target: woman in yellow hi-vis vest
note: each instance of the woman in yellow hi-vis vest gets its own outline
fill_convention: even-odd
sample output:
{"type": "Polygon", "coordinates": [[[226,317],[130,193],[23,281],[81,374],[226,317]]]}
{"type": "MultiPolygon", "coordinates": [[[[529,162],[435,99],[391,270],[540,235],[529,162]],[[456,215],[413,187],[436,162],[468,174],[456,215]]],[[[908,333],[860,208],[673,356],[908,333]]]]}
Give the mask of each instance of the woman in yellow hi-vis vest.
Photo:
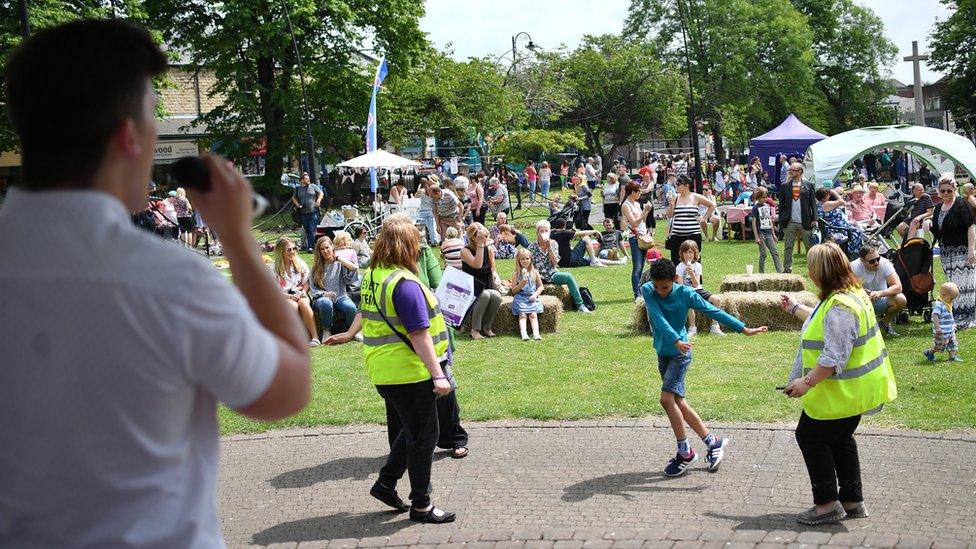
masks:
{"type": "Polygon", "coordinates": [[[416,277],[416,263],[420,248],[420,233],[407,215],[393,215],[385,220],[375,243],[368,270],[363,273],[360,309],[348,332],[331,336],[325,344],[347,343],[362,326],[367,375],[385,401],[388,409],[388,429],[397,433],[388,458],[370,492],[373,497],[401,512],[409,509],[396,492],[397,483],[406,471],[410,480],[410,519],[416,522],[443,523],[455,521],[455,515],[436,508],[430,500],[433,452],[439,436],[436,398],[452,392],[451,384],[442,367],[449,363],[447,327],[434,294],[416,277]]]}
{"type": "Polygon", "coordinates": [[[811,309],[783,294],[781,302],[784,310],[805,320],[802,330],[801,345],[784,393],[793,398],[801,398],[803,409],[795,434],[810,476],[815,506],[797,515],[797,520],[804,524],[822,524],[836,522],[845,518],[860,518],[868,516],[863,501],[858,451],[853,435],[863,414],[874,413],[897,396],[895,381],[885,344],[870,300],[852,271],[845,253],[834,242],[811,247],[808,252],[809,276],[819,290],[820,304],[811,309]]]}

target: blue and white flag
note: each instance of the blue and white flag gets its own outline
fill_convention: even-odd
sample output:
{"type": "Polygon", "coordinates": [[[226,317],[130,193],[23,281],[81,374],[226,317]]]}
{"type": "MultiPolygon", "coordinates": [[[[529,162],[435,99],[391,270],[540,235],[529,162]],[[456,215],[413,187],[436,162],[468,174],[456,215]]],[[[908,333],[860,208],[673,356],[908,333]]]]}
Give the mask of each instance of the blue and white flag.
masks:
{"type": "MultiPolygon", "coordinates": [[[[377,146],[377,125],[376,102],[378,91],[388,73],[388,66],[384,56],[380,61],[374,80],[366,129],[366,152],[369,153],[375,151],[377,146]]],[[[374,194],[378,188],[376,172],[376,168],[370,168],[370,189],[374,194]]]]}

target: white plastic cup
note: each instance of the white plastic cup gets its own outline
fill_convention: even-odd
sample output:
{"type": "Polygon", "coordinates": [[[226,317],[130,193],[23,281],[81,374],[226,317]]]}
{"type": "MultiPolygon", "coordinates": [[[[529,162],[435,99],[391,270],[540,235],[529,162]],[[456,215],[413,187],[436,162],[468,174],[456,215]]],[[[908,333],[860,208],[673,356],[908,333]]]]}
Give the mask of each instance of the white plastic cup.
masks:
{"type": "Polygon", "coordinates": [[[746,267],[746,274],[750,276],[753,275],[753,265],[751,264],[747,264],[746,267]]]}

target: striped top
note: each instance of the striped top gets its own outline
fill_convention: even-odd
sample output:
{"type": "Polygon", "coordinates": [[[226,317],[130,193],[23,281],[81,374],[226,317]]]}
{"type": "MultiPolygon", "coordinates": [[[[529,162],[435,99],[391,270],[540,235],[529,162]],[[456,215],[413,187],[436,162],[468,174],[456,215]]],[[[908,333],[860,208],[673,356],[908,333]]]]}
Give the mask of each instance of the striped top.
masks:
{"type": "Polygon", "coordinates": [[[943,337],[951,335],[955,333],[955,324],[951,306],[947,304],[940,299],[934,302],[932,310],[933,329],[933,333],[935,332],[936,324],[938,324],[939,330],[943,337]]]}
{"type": "Polygon", "coordinates": [[[445,239],[441,244],[441,251],[447,265],[448,266],[452,266],[458,269],[462,269],[461,250],[464,246],[463,240],[459,238],[452,238],[450,239],[445,239]]]}
{"type": "Polygon", "coordinates": [[[698,220],[699,212],[697,205],[692,204],[686,205],[676,205],[673,214],[671,229],[672,234],[677,235],[691,235],[700,234],[701,228],[698,220]]]}

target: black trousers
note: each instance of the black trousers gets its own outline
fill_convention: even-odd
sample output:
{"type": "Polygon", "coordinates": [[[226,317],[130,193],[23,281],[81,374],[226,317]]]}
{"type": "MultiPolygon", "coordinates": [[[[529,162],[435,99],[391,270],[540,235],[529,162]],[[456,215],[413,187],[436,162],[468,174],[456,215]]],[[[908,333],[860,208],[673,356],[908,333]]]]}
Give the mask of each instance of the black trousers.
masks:
{"type": "MultiPolygon", "coordinates": [[[[447,395],[437,399],[437,413],[439,428],[439,435],[436,446],[445,449],[452,449],[468,446],[468,435],[465,429],[460,425],[459,408],[456,397],[457,392],[453,391],[447,395]]],[[[388,441],[391,449],[400,431],[399,420],[393,408],[387,402],[386,409],[388,432],[388,441]]]]}
{"type": "Polygon", "coordinates": [[[670,258],[676,265],[681,262],[680,249],[682,243],[687,240],[695,241],[700,251],[702,247],[702,237],[701,233],[693,235],[670,235],[665,242],[665,247],[670,253],[670,258]]]}
{"type": "Polygon", "coordinates": [[[819,505],[838,500],[842,502],[859,502],[863,500],[860,470],[857,448],[853,435],[861,419],[861,415],[835,420],[817,420],[809,417],[803,412],[800,417],[795,433],[796,439],[804,459],[811,481],[814,503],[819,505]]]}
{"type": "Polygon", "coordinates": [[[641,195],[638,200],[638,204],[643,208],[644,204],[651,203],[651,209],[646,219],[645,220],[645,224],[648,229],[655,228],[656,226],[656,220],[654,211],[653,196],[653,192],[649,192],[641,195]]]}
{"type": "Polygon", "coordinates": [[[485,223],[485,217],[488,210],[488,206],[482,205],[477,212],[473,212],[473,218],[475,222],[483,224],[485,223]]]}
{"type": "Polygon", "coordinates": [[[620,225],[620,207],[619,203],[603,203],[604,217],[607,218],[612,219],[614,223],[614,229],[619,229],[620,225]]]}
{"type": "Polygon", "coordinates": [[[379,481],[383,486],[392,490],[404,473],[408,473],[411,486],[409,498],[415,508],[426,508],[430,503],[431,486],[430,482],[434,448],[439,436],[436,395],[433,391],[433,380],[427,380],[417,383],[402,385],[377,385],[376,388],[387,404],[388,433],[397,433],[391,443],[390,453],[385,464],[380,470],[379,481]]]}
{"type": "Polygon", "coordinates": [[[579,209],[576,214],[574,220],[574,225],[577,230],[592,230],[592,226],[589,224],[588,220],[590,216],[591,210],[589,209],[579,209]]]}

